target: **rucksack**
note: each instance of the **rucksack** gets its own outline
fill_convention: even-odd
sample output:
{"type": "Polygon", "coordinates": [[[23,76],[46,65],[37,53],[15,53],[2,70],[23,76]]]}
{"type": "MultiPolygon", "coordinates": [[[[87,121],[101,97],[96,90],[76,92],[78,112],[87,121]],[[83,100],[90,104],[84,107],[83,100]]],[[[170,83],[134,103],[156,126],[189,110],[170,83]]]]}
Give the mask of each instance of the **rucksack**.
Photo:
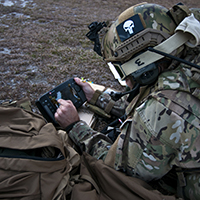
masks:
{"type": "Polygon", "coordinates": [[[43,117],[37,114],[22,108],[10,106],[0,106],[0,195],[0,199],[7,200],[7,199],[24,200],[64,200],[68,199],[75,200],[82,199],[80,200],[97,199],[101,200],[134,199],[166,199],[171,200],[176,198],[173,196],[167,196],[163,195],[158,191],[154,189],[148,184],[141,180],[133,177],[129,177],[122,173],[104,164],[102,160],[97,160],[84,152],[81,156],[70,146],[70,140],[65,131],[60,130],[56,130],[52,123],[46,123],[43,117]]]}
{"type": "Polygon", "coordinates": [[[66,199],[66,196],[71,190],[69,183],[70,175],[71,171],[75,169],[80,163],[80,156],[73,148],[69,146],[68,141],[69,139],[65,131],[61,130],[57,131],[52,123],[47,123],[42,116],[22,108],[10,106],[0,106],[0,199],[21,199],[25,200],[38,199],[45,200],[62,199],[66,199]]]}

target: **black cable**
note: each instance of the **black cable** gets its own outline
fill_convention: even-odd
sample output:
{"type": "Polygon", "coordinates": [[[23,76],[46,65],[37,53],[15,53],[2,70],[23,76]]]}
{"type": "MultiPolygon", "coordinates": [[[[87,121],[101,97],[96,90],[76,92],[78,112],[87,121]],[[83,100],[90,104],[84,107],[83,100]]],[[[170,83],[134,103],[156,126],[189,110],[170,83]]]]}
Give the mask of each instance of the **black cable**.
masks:
{"type": "Polygon", "coordinates": [[[184,63],[191,66],[196,68],[199,69],[200,69],[200,66],[185,60],[169,54],[163,52],[155,49],[151,47],[148,47],[147,49],[152,52],[154,52],[158,54],[162,55],[166,57],[168,57],[172,59],[176,60],[182,63],[184,63]]]}
{"type": "Polygon", "coordinates": [[[114,92],[110,94],[111,98],[115,101],[119,100],[122,96],[129,94],[130,94],[128,98],[128,102],[130,102],[138,93],[138,92],[140,85],[139,83],[136,83],[135,87],[131,90],[124,92],[114,92]]]}

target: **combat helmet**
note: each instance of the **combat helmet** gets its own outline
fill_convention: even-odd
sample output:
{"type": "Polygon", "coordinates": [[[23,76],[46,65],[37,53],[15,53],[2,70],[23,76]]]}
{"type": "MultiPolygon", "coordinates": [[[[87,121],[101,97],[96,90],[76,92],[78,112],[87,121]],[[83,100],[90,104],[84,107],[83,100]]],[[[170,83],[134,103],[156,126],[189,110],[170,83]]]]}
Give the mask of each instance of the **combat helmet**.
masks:
{"type": "Polygon", "coordinates": [[[108,31],[105,35],[102,42],[102,52],[104,59],[108,62],[112,62],[119,61],[123,63],[130,59],[134,55],[149,46],[155,46],[171,36],[174,32],[176,25],[172,19],[168,14],[168,9],[160,5],[147,3],[143,3],[135,5],[129,8],[119,15],[117,19],[110,27],[108,31]]]}
{"type": "Polygon", "coordinates": [[[157,4],[146,3],[142,3],[136,5],[129,8],[119,15],[117,19],[110,27],[104,37],[101,44],[102,48],[102,56],[106,62],[110,62],[114,65],[115,69],[123,81],[123,79],[130,75],[135,79],[135,81],[140,83],[140,85],[144,85],[152,83],[157,77],[159,72],[157,66],[153,63],[147,66],[142,67],[142,63],[139,59],[134,63],[129,64],[128,62],[134,57],[145,52],[148,47],[153,47],[161,43],[174,34],[174,32],[176,25],[172,18],[168,14],[168,9],[162,6],[157,4]]]}
{"type": "Polygon", "coordinates": [[[188,8],[181,3],[178,4],[169,9],[157,4],[144,2],[144,3],[138,4],[129,8],[120,14],[118,18],[105,30],[107,30],[100,42],[98,32],[106,25],[103,23],[94,22],[89,26],[90,32],[86,35],[90,40],[94,41],[94,49],[98,54],[102,56],[107,63],[111,63],[114,68],[115,72],[117,72],[122,81],[128,76],[131,76],[135,81],[141,85],[147,85],[152,83],[157,79],[159,72],[158,66],[159,62],[163,60],[164,57],[170,58],[170,55],[185,43],[185,40],[180,41],[175,33],[177,26],[185,17],[189,16],[190,12],[188,8]],[[163,56],[159,56],[158,54],[162,55],[162,52],[166,54],[163,56]],[[149,51],[155,52],[152,55],[149,51]],[[170,49],[170,45],[174,47],[170,49]]]}
{"type": "MultiPolygon", "coordinates": [[[[181,3],[175,5],[168,10],[168,9],[160,5],[152,3],[142,3],[131,7],[121,13],[117,19],[107,28],[103,28],[106,23],[99,23],[97,22],[93,23],[89,26],[90,32],[86,35],[90,40],[94,41],[94,49],[98,54],[102,56],[107,63],[112,65],[114,70],[123,81],[127,76],[132,77],[132,79],[138,86],[151,84],[156,81],[160,71],[159,71],[161,64],[167,61],[176,60],[188,64],[192,66],[192,63],[189,63],[180,58],[182,51],[183,53],[184,46],[190,37],[189,33],[177,32],[177,28],[185,19],[189,17],[194,21],[194,19],[188,7],[181,3]],[[102,28],[107,31],[106,32],[100,43],[98,33],[102,28]]],[[[196,32],[191,35],[195,36],[196,32]]]]}

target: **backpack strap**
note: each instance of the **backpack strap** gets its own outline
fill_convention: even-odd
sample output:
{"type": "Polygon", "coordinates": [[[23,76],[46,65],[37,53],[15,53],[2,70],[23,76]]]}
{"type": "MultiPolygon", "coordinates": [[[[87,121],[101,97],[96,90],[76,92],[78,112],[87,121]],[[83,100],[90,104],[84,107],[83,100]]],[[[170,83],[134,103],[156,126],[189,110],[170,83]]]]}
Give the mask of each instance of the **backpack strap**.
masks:
{"type": "Polygon", "coordinates": [[[185,187],[187,183],[186,184],[185,174],[200,173],[200,168],[193,168],[189,169],[181,168],[177,167],[176,169],[176,173],[178,178],[177,183],[177,192],[178,196],[184,199],[186,198],[184,194],[184,187],[185,187]]]}
{"type": "Polygon", "coordinates": [[[184,196],[184,190],[183,190],[186,185],[185,175],[184,174],[182,169],[181,168],[177,168],[176,170],[177,178],[178,176],[177,183],[177,193],[179,197],[183,198],[184,196]]]}
{"type": "Polygon", "coordinates": [[[191,69],[192,75],[191,79],[195,82],[197,82],[200,86],[200,69],[192,68],[191,69]]]}

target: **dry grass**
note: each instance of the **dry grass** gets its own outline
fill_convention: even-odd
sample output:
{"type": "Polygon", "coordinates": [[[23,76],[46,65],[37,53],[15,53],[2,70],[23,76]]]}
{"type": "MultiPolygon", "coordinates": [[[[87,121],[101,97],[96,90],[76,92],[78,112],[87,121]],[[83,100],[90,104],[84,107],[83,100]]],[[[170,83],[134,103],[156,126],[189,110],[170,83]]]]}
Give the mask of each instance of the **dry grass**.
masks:
{"type": "MultiPolygon", "coordinates": [[[[0,100],[7,99],[20,99],[24,97],[29,97],[33,104],[40,95],[68,79],[75,76],[88,78],[96,83],[117,88],[121,88],[117,81],[113,77],[102,59],[93,52],[93,46],[85,35],[88,30],[87,26],[93,21],[112,21],[123,11],[130,6],[141,2],[137,0],[132,1],[124,0],[115,1],[111,0],[75,0],[71,1],[67,0],[35,0],[31,1],[24,7],[20,4],[23,2],[19,0],[12,6],[4,6],[0,4],[0,100]]],[[[170,7],[178,2],[174,0],[166,1],[153,0],[152,2],[164,5],[170,7]]],[[[195,0],[185,1],[181,1],[190,7],[199,7],[200,3],[195,0]]],[[[5,3],[4,0],[0,0],[0,3],[5,3]]]]}

